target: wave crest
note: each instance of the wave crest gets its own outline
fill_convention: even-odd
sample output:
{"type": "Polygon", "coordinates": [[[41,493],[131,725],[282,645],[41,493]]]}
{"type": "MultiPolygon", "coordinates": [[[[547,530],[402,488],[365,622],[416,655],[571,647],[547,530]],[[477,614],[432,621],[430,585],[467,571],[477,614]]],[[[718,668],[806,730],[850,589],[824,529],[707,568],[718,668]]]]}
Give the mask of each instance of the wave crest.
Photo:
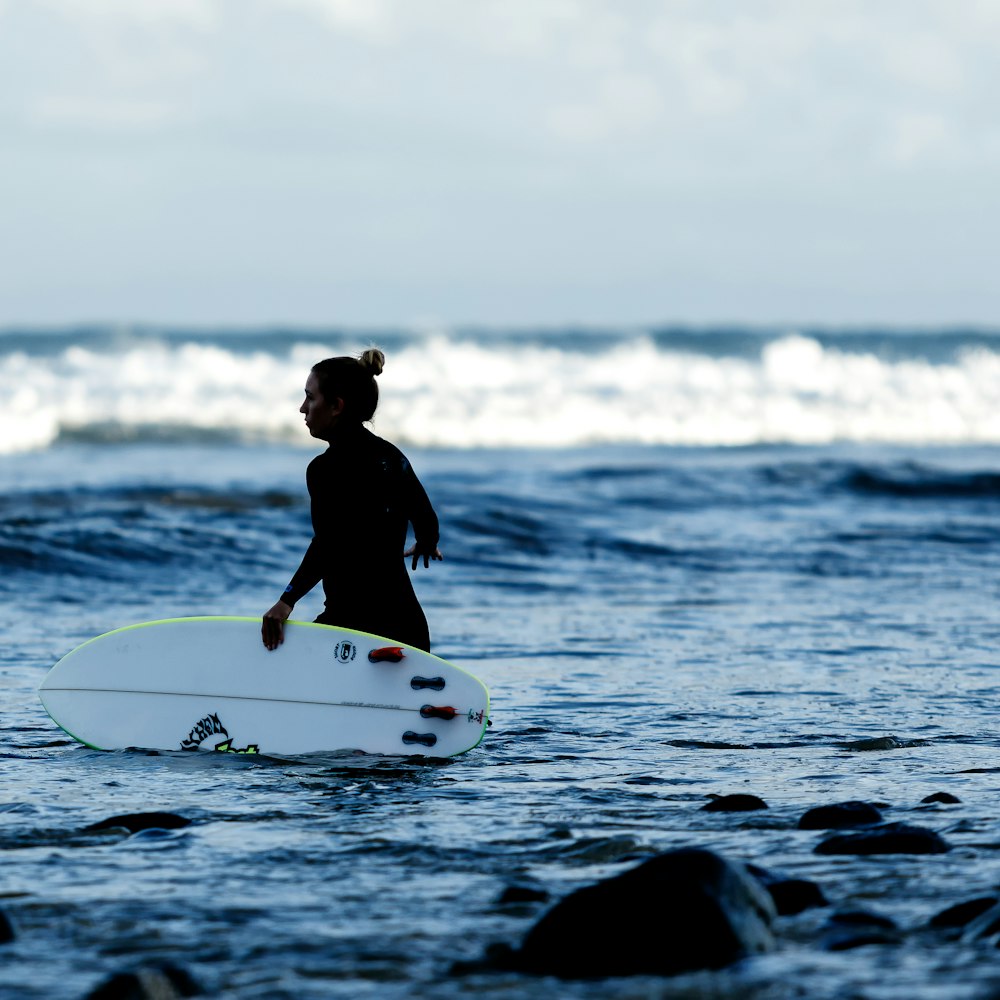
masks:
{"type": "MultiPolygon", "coordinates": [[[[400,443],[426,447],[568,447],[622,443],[704,446],[862,442],[911,444],[1000,443],[1000,354],[992,345],[972,340],[942,357],[880,353],[846,337],[838,341],[797,334],[761,338],[755,349],[728,354],[697,349],[694,337],[679,343],[650,335],[596,337],[567,333],[563,337],[439,336],[404,338],[390,346],[375,430],[400,443]]],[[[258,337],[250,348],[236,339],[144,340],[116,350],[105,344],[68,344],[52,355],[0,350],[0,452],[40,449],[67,438],[109,443],[139,440],[288,442],[312,445],[297,411],[306,372],[319,357],[344,351],[343,345],[278,334],[265,346],[258,337]]]]}

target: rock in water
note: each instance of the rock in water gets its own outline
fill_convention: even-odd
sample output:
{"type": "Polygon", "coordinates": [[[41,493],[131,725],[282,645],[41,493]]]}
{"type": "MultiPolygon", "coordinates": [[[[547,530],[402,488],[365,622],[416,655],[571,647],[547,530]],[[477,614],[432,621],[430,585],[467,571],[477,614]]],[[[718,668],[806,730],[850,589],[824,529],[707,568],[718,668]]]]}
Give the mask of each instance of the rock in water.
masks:
{"type": "Polygon", "coordinates": [[[549,893],[541,887],[522,884],[516,884],[505,887],[498,900],[499,905],[515,904],[548,901],[549,893]]]}
{"type": "Polygon", "coordinates": [[[799,819],[798,828],[806,830],[839,829],[875,824],[882,821],[882,814],[876,807],[863,801],[852,800],[825,806],[821,806],[810,809],[799,819]]]}
{"type": "Polygon", "coordinates": [[[191,820],[176,814],[164,812],[149,812],[114,816],[90,825],[85,828],[85,832],[94,832],[105,829],[124,828],[131,834],[150,829],[181,829],[191,824],[191,820]]]}
{"type": "Polygon", "coordinates": [[[632,870],[573,892],[542,917],[526,937],[510,963],[523,971],[572,979],[640,974],[671,975],[691,970],[720,968],[752,954],[773,950],[774,941],[770,928],[775,912],[769,893],[741,866],[706,850],[692,848],[673,851],[651,858],[632,870]]]}
{"type": "Polygon", "coordinates": [[[199,985],[186,970],[172,966],[116,974],[89,993],[86,1000],[179,1000],[200,995],[202,991],[199,985]]]}
{"type": "Polygon", "coordinates": [[[767,803],[756,795],[737,793],[715,797],[705,805],[701,807],[703,811],[718,812],[741,812],[768,809],[767,803]]]}
{"type": "Polygon", "coordinates": [[[965,927],[962,935],[964,940],[975,940],[995,937],[1000,931],[1000,905],[996,905],[981,913],[969,922],[965,927]]]}
{"type": "Polygon", "coordinates": [[[872,827],[860,832],[833,836],[817,845],[815,853],[825,855],[845,854],[851,855],[900,854],[938,854],[947,852],[952,848],[939,834],[928,829],[903,823],[891,823],[876,827],[872,827]]]}
{"type": "Polygon", "coordinates": [[[984,913],[995,908],[1000,901],[997,896],[985,896],[966,901],[949,907],[935,915],[929,922],[929,927],[948,929],[963,928],[984,913]]]}
{"type": "Polygon", "coordinates": [[[813,907],[823,907],[829,905],[827,899],[818,885],[808,880],[788,879],[769,882],[765,885],[771,896],[778,915],[795,915],[813,907]]]}

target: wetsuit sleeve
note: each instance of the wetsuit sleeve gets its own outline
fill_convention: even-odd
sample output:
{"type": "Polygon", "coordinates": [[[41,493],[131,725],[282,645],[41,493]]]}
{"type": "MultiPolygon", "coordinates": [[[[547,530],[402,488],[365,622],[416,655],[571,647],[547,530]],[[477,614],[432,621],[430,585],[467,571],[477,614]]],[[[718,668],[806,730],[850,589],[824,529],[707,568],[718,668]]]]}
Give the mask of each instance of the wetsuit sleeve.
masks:
{"type": "Polygon", "coordinates": [[[280,599],[290,606],[294,606],[297,601],[306,594],[320,581],[322,574],[318,543],[314,537],[307,550],[302,561],[280,599]]]}
{"type": "Polygon", "coordinates": [[[439,522],[437,516],[423,487],[406,458],[403,458],[403,487],[408,518],[413,526],[417,554],[433,553],[439,543],[439,522]]]}

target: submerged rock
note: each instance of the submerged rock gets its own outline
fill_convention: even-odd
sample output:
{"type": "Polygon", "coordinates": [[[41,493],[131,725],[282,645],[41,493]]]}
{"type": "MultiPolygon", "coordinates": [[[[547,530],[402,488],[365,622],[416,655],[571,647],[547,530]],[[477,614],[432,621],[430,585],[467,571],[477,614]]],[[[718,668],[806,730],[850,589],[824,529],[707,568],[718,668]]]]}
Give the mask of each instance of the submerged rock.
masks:
{"type": "Polygon", "coordinates": [[[967,923],[962,935],[964,940],[976,940],[993,937],[1000,933],[1000,904],[996,904],[982,912],[967,923]]]}
{"type": "Polygon", "coordinates": [[[930,927],[947,929],[964,927],[976,918],[996,906],[1000,901],[997,896],[986,896],[966,901],[949,907],[932,917],[929,922],[930,927]]]}
{"type": "Polygon", "coordinates": [[[817,845],[814,853],[826,855],[844,854],[849,855],[901,854],[937,854],[949,852],[952,847],[935,831],[903,823],[891,823],[854,833],[833,836],[817,845]]]}
{"type": "Polygon", "coordinates": [[[86,1000],[174,1000],[201,995],[201,988],[186,970],[173,966],[163,967],[116,974],[96,988],[87,996],[86,1000]]]}
{"type": "Polygon", "coordinates": [[[818,884],[802,879],[784,879],[764,884],[771,896],[778,914],[784,916],[798,914],[808,909],[830,905],[818,884]]]}
{"type": "Polygon", "coordinates": [[[921,804],[931,804],[935,803],[950,804],[957,804],[961,802],[959,798],[948,792],[937,792],[927,796],[921,800],[921,804]]]}
{"type": "Polygon", "coordinates": [[[898,930],[896,922],[892,918],[865,910],[841,910],[832,914],[828,923],[833,926],[864,927],[873,927],[888,930],[898,930]]]}
{"type": "Polygon", "coordinates": [[[896,931],[886,930],[875,927],[857,929],[845,928],[835,928],[823,937],[820,943],[827,951],[845,951],[860,947],[872,945],[893,945],[902,943],[902,936],[896,931]]]}
{"type": "Polygon", "coordinates": [[[869,752],[899,749],[908,745],[894,736],[884,736],[847,742],[840,744],[841,748],[853,752],[869,752]]]}
{"type": "Polygon", "coordinates": [[[0,944],[6,943],[14,940],[16,936],[13,924],[4,911],[0,910],[0,944]]]}
{"type": "Polygon", "coordinates": [[[767,803],[755,795],[739,793],[715,797],[702,807],[702,811],[719,812],[736,812],[762,810],[768,808],[767,803]]]}
{"type": "Polygon", "coordinates": [[[875,806],[862,801],[852,800],[825,806],[821,806],[810,809],[799,819],[798,828],[806,830],[839,829],[875,824],[882,822],[882,814],[875,806]]]}
{"type": "Polygon", "coordinates": [[[771,950],[775,946],[770,927],[775,911],[770,895],[740,864],[733,863],[705,849],[681,849],[657,856],[628,871],[571,893],[545,914],[528,933],[520,949],[509,954],[504,964],[522,971],[565,978],[598,978],[639,974],[670,975],[692,970],[721,968],[746,956],[771,950]]]}
{"type": "Polygon", "coordinates": [[[549,897],[548,891],[538,886],[522,884],[513,884],[505,887],[498,900],[498,905],[517,904],[548,901],[549,897]]]}
{"type": "Polygon", "coordinates": [[[131,834],[150,829],[178,829],[186,827],[191,824],[191,820],[176,814],[165,812],[150,812],[114,816],[85,827],[85,831],[90,832],[115,828],[126,828],[131,834]]]}
{"type": "Polygon", "coordinates": [[[834,913],[828,922],[826,932],[819,943],[828,951],[843,951],[869,945],[888,945],[901,943],[902,937],[895,922],[891,918],[866,911],[852,910],[834,913]]]}
{"type": "Polygon", "coordinates": [[[769,893],[779,916],[795,915],[809,908],[828,906],[829,902],[818,885],[808,880],[790,878],[749,863],[745,865],[749,873],[759,881],[769,893]]]}

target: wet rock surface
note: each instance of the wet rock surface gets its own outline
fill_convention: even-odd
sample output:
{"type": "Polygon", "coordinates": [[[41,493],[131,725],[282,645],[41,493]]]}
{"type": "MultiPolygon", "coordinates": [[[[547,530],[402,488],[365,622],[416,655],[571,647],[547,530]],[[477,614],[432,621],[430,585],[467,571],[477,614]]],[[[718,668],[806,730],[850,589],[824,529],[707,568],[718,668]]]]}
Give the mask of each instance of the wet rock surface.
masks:
{"type": "Polygon", "coordinates": [[[803,814],[798,823],[799,829],[810,830],[841,829],[876,824],[882,821],[882,814],[878,808],[866,802],[853,800],[825,806],[814,807],[803,814]]]}
{"type": "Polygon", "coordinates": [[[929,922],[928,926],[936,928],[963,928],[973,920],[1000,903],[1000,897],[994,896],[985,896],[959,903],[949,907],[932,917],[929,922]]]}
{"type": "Polygon", "coordinates": [[[821,842],[815,849],[816,854],[831,855],[835,854],[856,855],[899,854],[939,854],[948,852],[952,847],[936,832],[925,828],[903,823],[891,823],[857,832],[833,836],[821,842]]]}
{"type": "Polygon", "coordinates": [[[86,1000],[175,1000],[202,995],[201,987],[185,969],[170,965],[159,967],[118,973],[99,985],[87,995],[86,1000]]]}
{"type": "Polygon", "coordinates": [[[740,793],[713,797],[711,801],[702,807],[702,811],[711,812],[744,812],[768,809],[767,803],[756,795],[740,793]]]}
{"type": "Polygon", "coordinates": [[[191,820],[177,814],[166,812],[149,812],[113,816],[85,827],[85,832],[93,832],[111,829],[124,828],[131,834],[153,829],[171,830],[185,828],[191,824],[191,820]]]}
{"type": "Polygon", "coordinates": [[[527,972],[571,978],[593,978],[640,974],[671,975],[690,970],[721,968],[749,955],[771,950],[775,946],[771,926],[775,910],[768,892],[741,866],[710,851],[690,848],[659,855],[626,872],[569,894],[540,919],[510,958],[511,967],[527,972]]]}

